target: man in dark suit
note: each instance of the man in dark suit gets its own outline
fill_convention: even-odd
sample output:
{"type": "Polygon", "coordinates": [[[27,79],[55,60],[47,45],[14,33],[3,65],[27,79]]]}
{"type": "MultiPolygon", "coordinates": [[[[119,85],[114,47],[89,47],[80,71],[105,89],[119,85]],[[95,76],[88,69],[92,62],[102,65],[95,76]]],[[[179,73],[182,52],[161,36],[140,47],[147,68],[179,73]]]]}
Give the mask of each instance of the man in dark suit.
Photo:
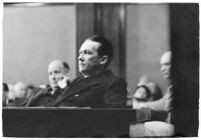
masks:
{"type": "Polygon", "coordinates": [[[127,86],[124,80],[114,76],[110,70],[106,70],[108,66],[112,60],[113,56],[113,48],[110,42],[103,37],[95,35],[85,40],[81,47],[79,51],[78,63],[79,71],[83,76],[74,80],[69,87],[66,88],[63,95],[58,98],[54,106],[73,106],[79,107],[102,108],[121,108],[126,107],[127,93],[127,86]]]}
{"type": "Polygon", "coordinates": [[[55,104],[56,99],[63,93],[63,89],[69,84],[68,81],[69,77],[68,79],[69,68],[68,64],[59,60],[55,60],[50,63],[48,67],[48,71],[50,86],[44,89],[37,89],[37,92],[32,96],[30,98],[26,103],[26,106],[29,107],[39,106],[46,107],[53,107],[55,104]]]}

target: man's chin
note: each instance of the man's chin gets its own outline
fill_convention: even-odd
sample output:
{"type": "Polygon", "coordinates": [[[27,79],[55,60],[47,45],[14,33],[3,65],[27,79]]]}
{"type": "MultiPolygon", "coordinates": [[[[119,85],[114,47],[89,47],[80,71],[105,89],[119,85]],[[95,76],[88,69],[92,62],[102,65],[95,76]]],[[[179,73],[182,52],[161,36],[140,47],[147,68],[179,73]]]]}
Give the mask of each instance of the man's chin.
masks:
{"type": "Polygon", "coordinates": [[[81,73],[84,73],[85,71],[85,69],[79,69],[80,74],[81,73]]]}
{"type": "Polygon", "coordinates": [[[170,76],[168,75],[164,75],[165,80],[166,79],[170,79],[170,76]]]}

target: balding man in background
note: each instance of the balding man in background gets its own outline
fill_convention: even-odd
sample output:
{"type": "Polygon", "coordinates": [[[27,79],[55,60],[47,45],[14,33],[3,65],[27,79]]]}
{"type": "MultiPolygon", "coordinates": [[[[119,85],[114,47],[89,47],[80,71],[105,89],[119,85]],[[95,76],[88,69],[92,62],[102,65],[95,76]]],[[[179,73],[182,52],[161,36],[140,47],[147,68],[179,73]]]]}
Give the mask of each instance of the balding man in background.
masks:
{"type": "Polygon", "coordinates": [[[29,107],[38,106],[49,107],[53,107],[57,98],[62,94],[63,89],[69,85],[69,76],[68,78],[70,67],[69,69],[69,65],[65,62],[58,60],[54,60],[49,64],[48,69],[49,80],[50,86],[44,89],[40,90],[33,96],[28,100],[26,106],[29,107]]]}
{"type": "Polygon", "coordinates": [[[156,111],[164,111],[168,112],[168,115],[165,122],[160,121],[156,121],[146,122],[144,125],[144,136],[147,137],[164,137],[173,136],[174,134],[174,126],[175,125],[171,124],[172,110],[172,82],[170,77],[171,61],[172,54],[169,50],[168,52],[166,52],[162,55],[160,63],[161,67],[161,72],[163,73],[164,77],[168,82],[168,88],[166,92],[162,98],[156,101],[152,101],[144,103],[142,102],[133,102],[133,108],[136,109],[140,109],[147,108],[156,111]]]}

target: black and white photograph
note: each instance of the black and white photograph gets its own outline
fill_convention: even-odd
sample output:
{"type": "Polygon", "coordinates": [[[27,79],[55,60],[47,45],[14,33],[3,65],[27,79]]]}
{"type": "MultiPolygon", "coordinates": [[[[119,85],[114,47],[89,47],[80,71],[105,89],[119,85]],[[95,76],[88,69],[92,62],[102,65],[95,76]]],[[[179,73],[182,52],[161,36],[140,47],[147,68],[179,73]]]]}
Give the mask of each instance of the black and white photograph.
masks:
{"type": "Polygon", "coordinates": [[[198,138],[199,130],[199,35],[200,28],[199,23],[199,2],[129,2],[117,1],[71,2],[66,1],[58,2],[19,2],[3,1],[2,6],[2,58],[2,138],[9,138],[183,138],[198,138]]]}

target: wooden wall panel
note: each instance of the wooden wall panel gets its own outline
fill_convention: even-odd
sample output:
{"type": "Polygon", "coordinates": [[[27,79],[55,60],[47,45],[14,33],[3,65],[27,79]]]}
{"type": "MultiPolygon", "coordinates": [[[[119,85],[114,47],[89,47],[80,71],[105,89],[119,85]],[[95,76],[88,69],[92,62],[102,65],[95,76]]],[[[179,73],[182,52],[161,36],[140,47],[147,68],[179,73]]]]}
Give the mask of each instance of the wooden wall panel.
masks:
{"type": "Polygon", "coordinates": [[[125,21],[124,18],[125,18],[124,13],[125,10],[123,5],[121,4],[98,4],[96,5],[97,15],[96,14],[97,18],[98,21],[96,25],[95,24],[96,28],[95,33],[105,36],[108,40],[110,40],[114,48],[114,57],[110,67],[113,71],[115,75],[117,75],[123,78],[125,78],[125,71],[124,73],[125,67],[124,63],[125,57],[125,51],[124,38],[122,34],[123,34],[125,30],[122,26],[125,21]]]}
{"type": "MultiPolygon", "coordinates": [[[[77,34],[77,50],[76,57],[77,55],[76,59],[78,56],[78,52],[80,47],[85,39],[93,35],[94,33],[94,27],[95,29],[94,24],[95,21],[94,12],[95,14],[94,9],[94,5],[92,4],[85,3],[87,4],[78,3],[80,4],[76,4],[77,22],[76,20],[77,26],[77,32],[76,30],[77,34]]],[[[77,68],[77,75],[79,75],[78,71],[78,67],[76,64],[77,68]]],[[[77,62],[77,59],[76,60],[77,62]]]]}

